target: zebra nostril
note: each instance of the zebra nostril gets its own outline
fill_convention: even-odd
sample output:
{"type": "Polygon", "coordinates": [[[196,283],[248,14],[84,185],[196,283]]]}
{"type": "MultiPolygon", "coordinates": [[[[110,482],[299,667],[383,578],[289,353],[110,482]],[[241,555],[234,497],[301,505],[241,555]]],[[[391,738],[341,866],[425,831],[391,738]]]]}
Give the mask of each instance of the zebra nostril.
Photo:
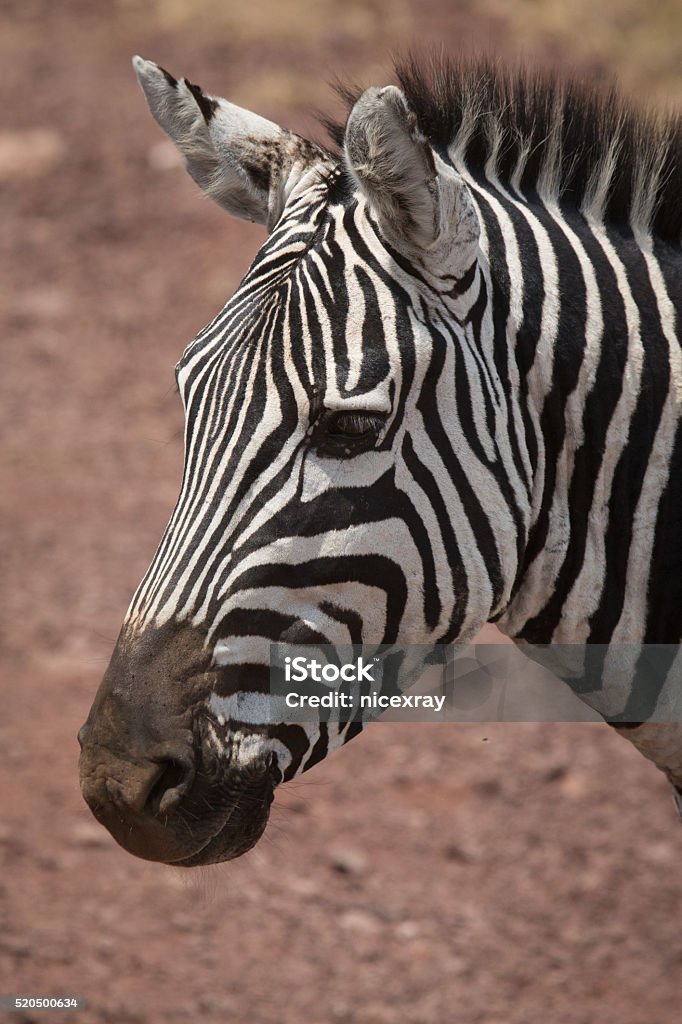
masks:
{"type": "Polygon", "coordinates": [[[147,813],[154,816],[168,814],[178,806],[189,789],[194,775],[193,771],[178,761],[169,759],[164,765],[160,765],[161,772],[148,793],[145,803],[144,808],[147,813]]]}

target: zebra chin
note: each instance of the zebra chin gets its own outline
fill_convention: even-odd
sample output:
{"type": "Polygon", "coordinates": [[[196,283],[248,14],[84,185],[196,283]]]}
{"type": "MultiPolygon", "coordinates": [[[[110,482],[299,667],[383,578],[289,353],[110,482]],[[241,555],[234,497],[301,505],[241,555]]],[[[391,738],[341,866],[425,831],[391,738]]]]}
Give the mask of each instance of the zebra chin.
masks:
{"type": "Polygon", "coordinates": [[[239,733],[217,737],[216,724],[206,713],[207,697],[215,683],[215,673],[209,669],[202,640],[193,630],[169,627],[132,640],[122,634],[86,722],[78,734],[81,744],[80,773],[82,794],[95,817],[125,850],[141,858],[186,867],[211,864],[233,859],[251,850],[265,830],[275,789],[282,776],[267,736],[253,729],[247,737],[239,733]]]}

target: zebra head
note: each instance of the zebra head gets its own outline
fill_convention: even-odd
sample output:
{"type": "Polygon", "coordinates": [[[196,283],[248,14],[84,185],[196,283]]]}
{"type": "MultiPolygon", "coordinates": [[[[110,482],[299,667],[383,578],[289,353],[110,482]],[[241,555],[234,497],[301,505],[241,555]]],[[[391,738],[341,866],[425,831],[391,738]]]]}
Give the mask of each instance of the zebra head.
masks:
{"type": "Polygon", "coordinates": [[[185,351],[176,370],[186,418],[185,465],[180,496],[159,548],[132,601],[111,661],[81,735],[82,791],[95,814],[126,849],[142,857],[189,866],[232,858],[254,845],[265,827],[274,787],[314,764],[351,735],[328,726],[268,726],[262,696],[268,683],[271,643],[444,643],[471,637],[506,604],[518,566],[517,536],[529,516],[517,462],[507,437],[515,411],[501,373],[487,297],[491,288],[473,192],[445,153],[436,152],[418,128],[416,118],[399,88],[369,89],[354,103],[346,124],[341,158],[259,117],[176,79],[153,63],[136,57],[135,68],[152,113],[182,152],[193,180],[231,214],[265,224],[270,234],[235,294],[185,351]]]}

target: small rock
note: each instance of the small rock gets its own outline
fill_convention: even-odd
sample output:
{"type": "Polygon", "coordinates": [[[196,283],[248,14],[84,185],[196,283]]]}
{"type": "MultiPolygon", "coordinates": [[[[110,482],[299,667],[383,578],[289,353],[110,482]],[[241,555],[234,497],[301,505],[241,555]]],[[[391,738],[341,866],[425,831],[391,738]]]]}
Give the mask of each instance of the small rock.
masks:
{"type": "Polygon", "coordinates": [[[333,848],[330,852],[330,860],[332,868],[340,874],[357,875],[361,874],[367,870],[367,859],[362,852],[355,848],[346,846],[339,846],[333,848]]]}
{"type": "Polygon", "coordinates": [[[406,940],[414,939],[420,935],[421,931],[420,925],[416,921],[407,920],[400,923],[397,927],[395,931],[396,936],[401,939],[406,940]]]}
{"type": "Polygon", "coordinates": [[[568,767],[564,764],[558,764],[551,767],[544,772],[544,782],[549,783],[556,782],[562,780],[568,774],[568,767]]]}
{"type": "Polygon", "coordinates": [[[584,775],[574,771],[570,773],[567,773],[557,781],[559,789],[564,796],[575,799],[581,799],[585,794],[588,788],[587,781],[584,775]]]}
{"type": "Polygon", "coordinates": [[[474,858],[468,851],[454,841],[446,844],[443,850],[444,855],[447,859],[464,864],[469,864],[473,862],[474,858]]]}
{"type": "Polygon", "coordinates": [[[664,842],[649,842],[645,848],[644,853],[647,860],[655,864],[665,865],[674,863],[678,856],[677,848],[675,844],[664,842]]]}
{"type": "Polygon", "coordinates": [[[0,179],[5,181],[39,177],[49,173],[62,161],[66,153],[66,145],[63,139],[56,131],[46,128],[31,129],[0,132],[0,179]]]}
{"type": "Polygon", "coordinates": [[[340,916],[339,921],[340,927],[344,930],[360,934],[372,935],[377,933],[380,929],[380,924],[377,918],[368,912],[360,909],[356,909],[347,911],[340,916]]]}

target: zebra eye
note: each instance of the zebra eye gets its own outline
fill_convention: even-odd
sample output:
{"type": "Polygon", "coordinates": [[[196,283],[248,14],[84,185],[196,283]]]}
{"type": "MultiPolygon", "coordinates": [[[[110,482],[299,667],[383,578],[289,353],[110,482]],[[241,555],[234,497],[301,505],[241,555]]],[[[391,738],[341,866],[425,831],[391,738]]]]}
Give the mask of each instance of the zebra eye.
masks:
{"type": "Polygon", "coordinates": [[[382,424],[382,418],[375,414],[347,413],[335,413],[329,420],[326,427],[327,434],[330,436],[354,439],[363,438],[370,434],[377,435],[382,424]]]}
{"type": "Polygon", "coordinates": [[[359,453],[374,446],[385,421],[384,415],[378,413],[356,412],[331,412],[321,417],[314,435],[315,447],[323,453],[342,457],[359,453]]]}

